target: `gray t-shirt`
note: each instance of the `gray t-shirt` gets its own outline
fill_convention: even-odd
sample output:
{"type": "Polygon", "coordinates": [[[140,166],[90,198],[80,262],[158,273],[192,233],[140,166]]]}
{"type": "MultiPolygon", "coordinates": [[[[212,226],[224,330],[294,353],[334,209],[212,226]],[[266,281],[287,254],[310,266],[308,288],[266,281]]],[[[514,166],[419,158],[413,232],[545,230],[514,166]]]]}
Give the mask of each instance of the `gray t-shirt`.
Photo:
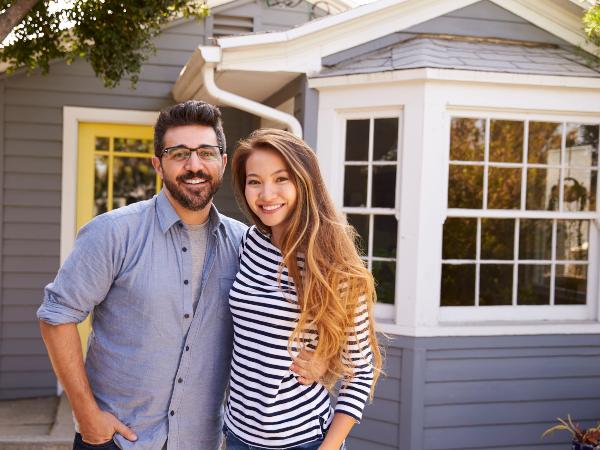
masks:
{"type": "Polygon", "coordinates": [[[194,313],[198,303],[200,295],[202,271],[203,271],[207,241],[207,222],[197,225],[187,225],[190,241],[190,247],[192,262],[192,273],[191,284],[193,296],[193,307],[194,313]]]}

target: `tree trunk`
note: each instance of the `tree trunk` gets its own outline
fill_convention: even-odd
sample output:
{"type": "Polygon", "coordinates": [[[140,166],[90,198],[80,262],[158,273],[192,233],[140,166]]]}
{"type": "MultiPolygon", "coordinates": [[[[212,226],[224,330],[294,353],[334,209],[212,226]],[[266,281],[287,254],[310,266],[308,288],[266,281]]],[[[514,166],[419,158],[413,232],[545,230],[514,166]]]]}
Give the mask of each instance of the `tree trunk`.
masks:
{"type": "Polygon", "coordinates": [[[0,17],[0,43],[3,42],[6,37],[16,25],[20,23],[21,21],[38,2],[40,0],[15,0],[12,4],[0,17]]]}

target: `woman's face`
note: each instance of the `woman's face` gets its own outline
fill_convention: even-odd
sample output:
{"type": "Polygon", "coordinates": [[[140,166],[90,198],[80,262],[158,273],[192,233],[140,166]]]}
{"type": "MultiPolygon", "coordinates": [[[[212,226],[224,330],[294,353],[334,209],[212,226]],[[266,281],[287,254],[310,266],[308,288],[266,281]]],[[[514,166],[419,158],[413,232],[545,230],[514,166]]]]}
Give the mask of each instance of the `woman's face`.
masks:
{"type": "Polygon", "coordinates": [[[282,236],[297,202],[297,189],[291,179],[286,163],[279,153],[266,149],[256,149],[251,153],[246,162],[246,174],[245,197],[250,208],[259,218],[263,224],[271,228],[274,237],[278,239],[282,236]]]}

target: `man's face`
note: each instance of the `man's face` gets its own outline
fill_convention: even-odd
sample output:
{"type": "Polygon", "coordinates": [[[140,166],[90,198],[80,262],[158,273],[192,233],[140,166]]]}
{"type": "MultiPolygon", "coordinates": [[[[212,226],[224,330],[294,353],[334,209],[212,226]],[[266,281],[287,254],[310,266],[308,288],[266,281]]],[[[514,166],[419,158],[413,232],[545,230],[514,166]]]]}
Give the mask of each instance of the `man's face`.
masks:
{"type": "MultiPolygon", "coordinates": [[[[166,156],[153,158],[153,165],[162,178],[165,187],[171,197],[183,207],[191,211],[199,211],[209,205],[213,197],[220,187],[227,160],[227,154],[214,161],[207,161],[200,158],[197,152],[193,152],[187,161],[173,161],[166,156]]],[[[187,125],[168,129],[164,137],[164,148],[174,147],[179,145],[183,145],[189,148],[196,148],[202,145],[218,145],[216,134],[212,127],[200,125],[187,125]]]]}

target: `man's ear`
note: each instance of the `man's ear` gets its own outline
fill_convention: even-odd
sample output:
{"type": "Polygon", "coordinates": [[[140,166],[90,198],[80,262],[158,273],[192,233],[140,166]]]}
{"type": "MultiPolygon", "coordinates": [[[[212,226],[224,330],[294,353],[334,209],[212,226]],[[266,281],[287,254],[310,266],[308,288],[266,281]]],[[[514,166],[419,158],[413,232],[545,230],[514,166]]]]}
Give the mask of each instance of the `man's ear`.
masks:
{"type": "Polygon", "coordinates": [[[162,178],[160,179],[164,179],[163,174],[161,163],[161,159],[155,156],[152,159],[152,164],[155,170],[159,175],[162,178]]]}
{"type": "Polygon", "coordinates": [[[228,160],[227,153],[224,153],[222,157],[223,159],[223,169],[222,173],[224,173],[226,168],[227,162],[228,160]]]}

